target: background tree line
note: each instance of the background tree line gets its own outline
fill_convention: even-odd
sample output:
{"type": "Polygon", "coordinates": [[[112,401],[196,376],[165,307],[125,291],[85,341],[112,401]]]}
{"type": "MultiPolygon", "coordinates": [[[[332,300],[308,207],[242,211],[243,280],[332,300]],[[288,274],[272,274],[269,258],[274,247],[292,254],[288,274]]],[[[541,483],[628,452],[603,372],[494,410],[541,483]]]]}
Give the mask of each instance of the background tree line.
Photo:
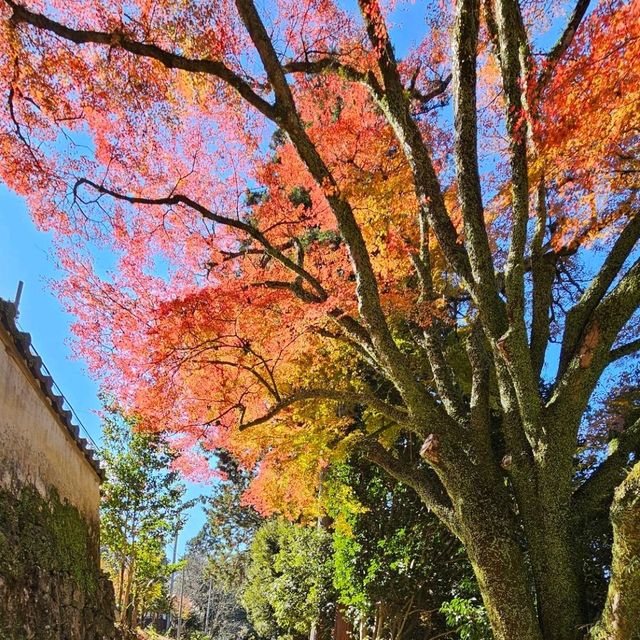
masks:
{"type": "MultiPolygon", "coordinates": [[[[206,504],[207,522],[198,535],[189,542],[185,556],[176,565],[169,562],[166,551],[192,502],[184,501],[185,488],[169,465],[176,454],[162,435],[135,430],[135,422],[112,408],[104,415],[102,452],[108,476],[103,488],[101,534],[103,563],[110,572],[115,587],[118,618],[124,634],[143,628],[175,637],[181,611],[181,637],[220,640],[307,640],[312,632],[318,640],[332,639],[338,615],[356,638],[363,640],[423,640],[446,632],[457,633],[459,637],[480,640],[491,637],[472,572],[461,545],[428,511],[414,494],[358,455],[326,471],[322,508],[326,515],[318,519],[294,522],[278,516],[264,518],[242,499],[252,480],[225,451],[217,451],[217,464],[225,479],[215,483],[206,504]],[[173,574],[173,594],[168,588],[173,574]]],[[[401,446],[416,446],[407,437],[401,446]]]]}

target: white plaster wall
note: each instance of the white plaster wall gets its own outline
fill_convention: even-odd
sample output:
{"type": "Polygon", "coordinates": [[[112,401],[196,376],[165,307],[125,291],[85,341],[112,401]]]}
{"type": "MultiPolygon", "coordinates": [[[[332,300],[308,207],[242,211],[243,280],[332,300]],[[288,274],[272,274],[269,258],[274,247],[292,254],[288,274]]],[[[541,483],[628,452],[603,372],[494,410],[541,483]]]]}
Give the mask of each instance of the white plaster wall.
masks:
{"type": "Polygon", "coordinates": [[[99,502],[99,478],[65,427],[58,419],[49,401],[31,375],[14,346],[9,335],[0,326],[0,482],[6,489],[17,483],[34,485],[44,497],[49,488],[54,487],[62,499],[76,506],[92,525],[97,525],[99,502]]]}

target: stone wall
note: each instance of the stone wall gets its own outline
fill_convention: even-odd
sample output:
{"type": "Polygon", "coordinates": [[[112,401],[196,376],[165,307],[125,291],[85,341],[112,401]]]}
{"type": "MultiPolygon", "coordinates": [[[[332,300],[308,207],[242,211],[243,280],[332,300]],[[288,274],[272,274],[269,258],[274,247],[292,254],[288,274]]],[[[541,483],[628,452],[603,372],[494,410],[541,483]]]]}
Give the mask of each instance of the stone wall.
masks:
{"type": "Polygon", "coordinates": [[[18,492],[0,490],[0,640],[103,640],[114,638],[113,586],[99,568],[97,538],[77,508],[66,502],[62,502],[54,490],[44,497],[33,487],[23,487],[18,492]]]}
{"type": "Polygon", "coordinates": [[[41,369],[42,362],[31,352],[30,336],[17,330],[12,306],[0,300],[0,640],[107,640],[115,637],[114,625],[113,586],[100,569],[99,534],[100,468],[63,406],[62,399],[52,392],[52,381],[41,369]]]}

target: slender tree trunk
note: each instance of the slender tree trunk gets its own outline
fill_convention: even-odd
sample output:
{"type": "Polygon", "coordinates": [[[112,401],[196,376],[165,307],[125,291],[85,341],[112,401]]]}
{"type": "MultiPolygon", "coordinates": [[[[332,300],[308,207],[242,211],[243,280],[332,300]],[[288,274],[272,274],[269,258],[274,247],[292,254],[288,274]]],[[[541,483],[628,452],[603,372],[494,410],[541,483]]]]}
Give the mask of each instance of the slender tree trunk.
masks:
{"type": "Polygon", "coordinates": [[[208,589],[207,602],[206,609],[204,631],[206,635],[209,631],[210,615],[211,605],[212,583],[212,577],[209,578],[208,589]]]}
{"type": "Polygon", "coordinates": [[[139,602],[137,593],[134,590],[133,596],[131,600],[130,623],[130,628],[135,629],[138,624],[138,612],[139,602]]]}
{"type": "MultiPolygon", "coordinates": [[[[172,625],[172,619],[173,617],[172,610],[174,591],[175,573],[175,569],[171,573],[169,587],[169,599],[171,604],[169,610],[168,615],[167,628],[170,629],[172,625]]],[[[177,549],[180,527],[179,522],[176,527],[174,541],[172,557],[172,564],[175,565],[176,561],[177,553],[177,549]]]]}
{"type": "Polygon", "coordinates": [[[184,594],[185,574],[186,566],[182,568],[181,577],[180,596],[178,616],[176,635],[176,639],[180,640],[181,636],[182,628],[183,603],[184,599],[184,594]]]}
{"type": "Polygon", "coordinates": [[[400,611],[397,617],[397,622],[395,626],[394,632],[392,635],[394,640],[401,640],[408,620],[412,612],[414,600],[414,596],[411,596],[405,605],[400,611]]]}
{"type": "Polygon", "coordinates": [[[131,609],[132,603],[131,599],[133,580],[135,568],[135,556],[130,563],[127,577],[122,607],[121,621],[125,624],[126,627],[131,628],[131,609]]]}
{"type": "Polygon", "coordinates": [[[376,623],[375,632],[374,636],[375,640],[380,640],[383,634],[385,622],[385,615],[384,606],[382,603],[378,603],[376,610],[376,623]]]}
{"type": "Polygon", "coordinates": [[[395,640],[402,640],[402,636],[412,611],[413,607],[413,603],[415,596],[411,596],[408,602],[402,609],[400,613],[400,620],[398,624],[398,628],[395,635],[395,640]]]}
{"type": "Polygon", "coordinates": [[[126,561],[122,560],[120,568],[119,584],[118,593],[118,620],[121,624],[123,621],[123,606],[124,586],[125,566],[125,562],[126,561]]]}

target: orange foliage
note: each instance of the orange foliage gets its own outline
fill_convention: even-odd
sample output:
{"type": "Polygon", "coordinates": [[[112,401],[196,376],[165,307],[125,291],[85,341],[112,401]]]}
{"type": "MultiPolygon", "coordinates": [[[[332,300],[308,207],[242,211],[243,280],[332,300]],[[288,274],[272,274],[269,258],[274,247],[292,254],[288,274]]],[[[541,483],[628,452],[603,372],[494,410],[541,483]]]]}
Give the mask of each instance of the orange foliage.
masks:
{"type": "MultiPolygon", "coordinates": [[[[314,510],[317,475],[331,457],[345,452],[336,444],[349,436],[354,420],[351,410],[332,400],[292,405],[267,422],[241,431],[289,394],[311,385],[357,393],[366,387],[356,364],[361,355],[347,340],[335,340],[334,310],[357,317],[356,278],[327,199],[338,192],[351,203],[366,240],[385,311],[391,320],[409,317],[425,325],[446,306],[444,292],[452,286],[433,238],[431,244],[442,302],[422,303],[410,257],[420,246],[416,198],[410,168],[392,130],[364,87],[338,74],[291,75],[292,87],[306,131],[335,177],[337,191],[316,184],[287,139],[268,124],[225,83],[206,74],[166,69],[157,60],[131,55],[120,46],[124,38],[153,44],[186,57],[224,62],[267,99],[272,93],[232,2],[195,2],[64,0],[28,4],[66,25],[113,33],[111,45],[76,45],[9,19],[12,10],[0,0],[1,179],[27,198],[38,225],[56,232],[67,278],[58,288],[75,315],[79,351],[120,401],[141,416],[146,427],[178,433],[182,447],[204,452],[222,446],[261,473],[247,498],[264,511],[281,510],[292,516],[314,510]],[[205,218],[184,203],[132,203],[101,195],[81,178],[129,197],[164,198],[183,193],[217,215],[258,228],[270,245],[315,278],[327,295],[322,298],[243,230],[205,218]]],[[[640,127],[640,2],[603,2],[589,18],[534,108],[533,132],[539,153],[534,168],[548,178],[556,245],[613,235],[617,219],[629,212],[619,204],[637,185],[638,134],[640,127]]],[[[303,61],[308,52],[333,53],[360,72],[373,71],[374,54],[365,47],[362,24],[330,0],[277,1],[265,18],[283,60],[303,61]]],[[[503,260],[502,234],[510,226],[503,138],[504,122],[499,74],[483,27],[479,88],[481,156],[487,213],[497,265],[503,260]]],[[[425,94],[449,67],[450,3],[442,3],[428,14],[425,38],[400,63],[404,81],[425,94]]],[[[451,148],[451,116],[446,92],[427,109],[415,104],[419,126],[433,153],[451,219],[462,234],[451,148]]],[[[551,27],[539,21],[546,3],[530,1],[527,17],[531,30],[551,27]]],[[[384,36],[381,10],[375,2],[366,4],[384,36]]]]}

